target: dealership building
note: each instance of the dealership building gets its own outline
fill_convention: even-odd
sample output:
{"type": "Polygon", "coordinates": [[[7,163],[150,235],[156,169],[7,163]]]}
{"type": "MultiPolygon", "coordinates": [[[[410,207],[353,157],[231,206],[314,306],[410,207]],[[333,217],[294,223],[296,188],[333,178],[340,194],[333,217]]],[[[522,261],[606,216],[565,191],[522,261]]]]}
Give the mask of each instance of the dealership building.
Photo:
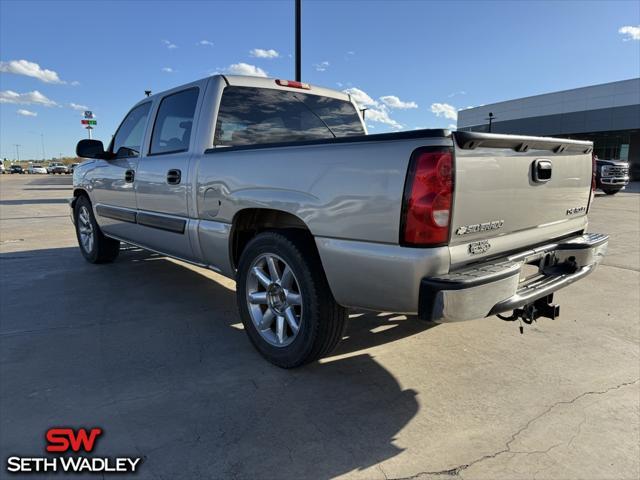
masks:
{"type": "Polygon", "coordinates": [[[600,159],[615,159],[629,161],[631,165],[631,174],[634,179],[640,179],[640,78],[621,81],[550,93],[490,104],[462,110],[458,114],[457,130],[558,137],[590,140],[594,142],[594,152],[600,159]]]}

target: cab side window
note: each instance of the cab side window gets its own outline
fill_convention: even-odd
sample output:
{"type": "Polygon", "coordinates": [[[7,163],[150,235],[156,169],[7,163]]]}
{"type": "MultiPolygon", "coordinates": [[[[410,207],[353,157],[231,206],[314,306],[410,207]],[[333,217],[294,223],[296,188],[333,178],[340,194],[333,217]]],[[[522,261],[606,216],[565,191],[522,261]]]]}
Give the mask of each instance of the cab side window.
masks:
{"type": "Polygon", "coordinates": [[[173,153],[188,151],[194,116],[199,91],[198,88],[191,88],[168,96],[162,99],[158,111],[153,129],[150,152],[150,155],[173,153]]]}
{"type": "Polygon", "coordinates": [[[130,111],[121,124],[114,137],[111,150],[118,158],[133,157],[139,156],[141,151],[141,145],[143,140],[147,118],[150,110],[151,102],[148,102],[137,107],[130,111]]]}

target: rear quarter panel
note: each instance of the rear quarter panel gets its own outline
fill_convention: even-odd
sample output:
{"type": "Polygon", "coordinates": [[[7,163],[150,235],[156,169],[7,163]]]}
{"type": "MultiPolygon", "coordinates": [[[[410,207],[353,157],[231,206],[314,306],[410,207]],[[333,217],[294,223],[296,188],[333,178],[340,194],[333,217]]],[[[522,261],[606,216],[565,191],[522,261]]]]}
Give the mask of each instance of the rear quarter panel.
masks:
{"type": "Polygon", "coordinates": [[[201,156],[198,161],[197,184],[197,206],[200,219],[231,223],[238,212],[247,208],[268,208],[288,212],[300,218],[315,236],[393,244],[398,244],[403,189],[409,160],[413,149],[426,145],[451,145],[451,139],[443,138],[420,139],[281,147],[247,150],[219,151],[201,156]]]}

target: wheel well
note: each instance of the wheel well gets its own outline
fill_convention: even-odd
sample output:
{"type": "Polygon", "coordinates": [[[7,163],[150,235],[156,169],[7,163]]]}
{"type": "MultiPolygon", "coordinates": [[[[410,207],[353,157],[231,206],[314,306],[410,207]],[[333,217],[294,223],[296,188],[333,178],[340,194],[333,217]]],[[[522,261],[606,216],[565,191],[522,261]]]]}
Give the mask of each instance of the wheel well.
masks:
{"type": "Polygon", "coordinates": [[[234,218],[232,227],[230,245],[233,264],[233,268],[237,267],[241,255],[244,249],[251,239],[260,233],[266,231],[283,230],[290,231],[305,237],[315,246],[313,242],[313,237],[307,226],[301,219],[294,215],[284,211],[269,209],[261,209],[246,209],[238,212],[234,218]]]}
{"type": "Polygon", "coordinates": [[[90,202],[90,198],[87,192],[83,189],[78,188],[73,191],[73,197],[74,197],[71,203],[71,209],[75,208],[75,204],[78,198],[79,198],[84,195],[90,202]]]}
{"type": "Polygon", "coordinates": [[[89,197],[89,196],[87,192],[83,189],[78,188],[73,191],[73,194],[74,198],[77,198],[81,196],[86,196],[88,199],[89,197]]]}

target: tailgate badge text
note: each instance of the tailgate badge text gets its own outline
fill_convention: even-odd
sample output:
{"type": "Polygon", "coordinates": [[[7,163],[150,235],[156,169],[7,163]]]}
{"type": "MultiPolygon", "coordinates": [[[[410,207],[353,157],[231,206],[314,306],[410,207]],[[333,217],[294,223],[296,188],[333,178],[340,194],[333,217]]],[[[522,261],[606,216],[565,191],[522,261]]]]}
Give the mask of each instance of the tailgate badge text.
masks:
{"type": "Polygon", "coordinates": [[[486,231],[495,230],[502,228],[504,224],[504,220],[496,220],[489,222],[469,225],[463,226],[458,227],[456,231],[456,235],[462,235],[480,232],[486,231]]]}

